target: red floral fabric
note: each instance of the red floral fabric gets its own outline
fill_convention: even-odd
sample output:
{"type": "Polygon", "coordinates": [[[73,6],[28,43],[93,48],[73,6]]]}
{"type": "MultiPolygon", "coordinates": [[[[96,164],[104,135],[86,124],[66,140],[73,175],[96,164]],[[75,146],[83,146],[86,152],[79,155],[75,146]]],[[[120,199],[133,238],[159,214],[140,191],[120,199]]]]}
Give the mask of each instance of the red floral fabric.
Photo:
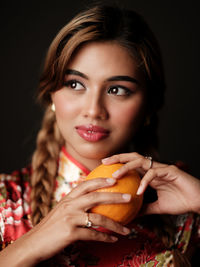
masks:
{"type": "Polygon", "coordinates": [[[17,239],[32,228],[31,222],[28,218],[30,213],[29,199],[30,195],[29,178],[31,174],[31,168],[25,168],[20,171],[16,171],[9,175],[3,175],[5,174],[0,175],[0,227],[1,247],[3,248],[13,241],[17,239]]]}
{"type": "MultiPolygon", "coordinates": [[[[82,267],[86,266],[113,267],[132,266],[136,267],[173,266],[173,255],[172,250],[175,248],[179,249],[182,254],[187,250],[189,243],[200,244],[200,218],[195,214],[183,214],[185,215],[173,216],[173,223],[177,230],[174,239],[174,245],[170,248],[166,248],[159,237],[148,227],[144,224],[144,220],[139,219],[135,220],[128,226],[132,232],[126,237],[118,236],[118,241],[113,244],[109,244],[101,242],[77,242],[65,248],[60,254],[60,263],[58,260],[55,266],[82,267]]],[[[31,212],[29,203],[30,197],[30,188],[29,181],[31,174],[31,168],[29,167],[8,175],[4,174],[0,175],[0,246],[2,250],[8,245],[17,239],[32,228],[30,217],[31,212]]],[[[53,206],[75,186],[85,178],[89,171],[73,159],[63,148],[60,154],[59,162],[58,175],[55,181],[55,188],[53,206]]],[[[146,220],[148,223],[148,216],[146,220]]]]}

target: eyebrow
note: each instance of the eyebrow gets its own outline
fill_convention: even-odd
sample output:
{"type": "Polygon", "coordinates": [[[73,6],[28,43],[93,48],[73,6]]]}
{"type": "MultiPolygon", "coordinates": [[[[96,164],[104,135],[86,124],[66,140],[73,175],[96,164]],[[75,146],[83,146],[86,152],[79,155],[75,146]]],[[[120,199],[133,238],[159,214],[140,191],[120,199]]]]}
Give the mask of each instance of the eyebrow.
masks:
{"type": "Polygon", "coordinates": [[[82,78],[89,79],[87,75],[83,74],[83,73],[76,70],[71,69],[67,69],[66,72],[66,74],[70,74],[82,77],[82,78]]]}
{"type": "MultiPolygon", "coordinates": [[[[119,75],[117,76],[113,76],[107,79],[107,81],[126,81],[131,82],[135,84],[139,84],[138,80],[132,77],[124,75],[119,75]]],[[[76,70],[71,69],[67,69],[66,74],[70,74],[74,75],[79,76],[88,80],[89,79],[88,76],[83,73],[76,70]]]]}
{"type": "Polygon", "coordinates": [[[114,76],[109,78],[108,81],[126,81],[131,82],[137,84],[139,83],[138,80],[137,80],[134,78],[133,77],[120,75],[121,76],[114,76]]]}

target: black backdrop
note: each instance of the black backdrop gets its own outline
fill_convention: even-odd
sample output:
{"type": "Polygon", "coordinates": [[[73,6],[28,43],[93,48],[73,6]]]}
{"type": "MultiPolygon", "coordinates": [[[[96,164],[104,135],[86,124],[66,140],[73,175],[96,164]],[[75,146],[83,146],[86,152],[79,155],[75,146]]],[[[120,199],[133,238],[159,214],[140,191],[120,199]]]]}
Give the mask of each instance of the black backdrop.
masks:
{"type": "MultiPolygon", "coordinates": [[[[42,112],[40,108],[35,102],[35,93],[44,56],[51,41],[61,27],[65,25],[68,20],[91,1],[78,0],[68,1],[0,1],[1,13],[0,17],[1,23],[0,61],[1,71],[0,136],[0,172],[8,172],[25,166],[29,161],[35,145],[35,139],[40,123],[42,112]]],[[[163,160],[182,160],[190,166],[191,173],[197,176],[199,175],[200,128],[199,111],[200,83],[199,60],[200,34],[199,29],[200,23],[198,1],[191,1],[131,0],[119,1],[124,6],[135,10],[144,16],[156,35],[160,44],[164,62],[167,86],[165,106],[160,113],[162,119],[159,126],[160,146],[160,155],[163,160]]],[[[115,1],[103,1],[110,4],[115,1]]]]}

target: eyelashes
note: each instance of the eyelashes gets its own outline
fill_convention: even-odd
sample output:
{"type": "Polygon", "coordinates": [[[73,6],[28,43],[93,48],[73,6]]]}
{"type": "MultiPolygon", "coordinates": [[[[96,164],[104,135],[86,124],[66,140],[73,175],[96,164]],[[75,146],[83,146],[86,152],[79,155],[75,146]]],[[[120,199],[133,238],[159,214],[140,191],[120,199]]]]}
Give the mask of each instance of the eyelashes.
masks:
{"type": "Polygon", "coordinates": [[[123,86],[115,85],[117,86],[112,86],[109,88],[107,93],[109,94],[113,94],[119,96],[128,96],[132,94],[132,91],[129,89],[123,86]]]}
{"type": "Polygon", "coordinates": [[[64,87],[65,86],[71,89],[76,90],[84,90],[85,89],[84,85],[80,82],[74,79],[72,80],[67,81],[64,83],[64,87]]]}
{"type": "MultiPolygon", "coordinates": [[[[108,95],[121,96],[129,96],[134,93],[133,91],[126,87],[121,85],[111,85],[113,86],[109,86],[106,90],[106,92],[108,95]]],[[[81,82],[75,79],[72,79],[65,82],[64,81],[64,86],[72,90],[77,91],[82,91],[87,90],[87,87],[81,82]]]]}

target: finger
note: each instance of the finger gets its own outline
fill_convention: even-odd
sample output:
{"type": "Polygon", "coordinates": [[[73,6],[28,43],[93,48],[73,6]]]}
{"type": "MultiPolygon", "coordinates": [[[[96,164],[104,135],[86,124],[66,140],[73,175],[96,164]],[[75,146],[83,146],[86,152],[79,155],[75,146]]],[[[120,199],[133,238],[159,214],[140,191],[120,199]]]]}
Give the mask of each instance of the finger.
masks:
{"type": "Polygon", "coordinates": [[[138,157],[142,157],[141,155],[135,152],[131,152],[133,153],[127,153],[117,154],[107,158],[102,159],[102,163],[106,165],[117,163],[125,163],[138,158],[138,157]]]}
{"type": "Polygon", "coordinates": [[[79,226],[83,227],[87,227],[87,223],[89,222],[91,223],[91,227],[96,226],[100,226],[114,232],[118,233],[119,234],[126,235],[131,232],[130,231],[128,228],[112,220],[111,219],[99,214],[94,213],[80,212],[76,213],[68,213],[65,217],[65,219],[69,225],[72,225],[76,227],[79,226]]]}
{"type": "Polygon", "coordinates": [[[113,177],[115,178],[119,178],[126,174],[129,171],[135,169],[141,174],[144,175],[144,172],[148,171],[150,167],[153,168],[164,167],[168,165],[161,163],[154,161],[153,161],[152,165],[150,159],[147,157],[145,157],[135,152],[132,153],[127,153],[114,155],[108,158],[106,158],[102,160],[103,164],[107,165],[117,163],[126,163],[120,169],[113,173],[113,177]]]}
{"type": "Polygon", "coordinates": [[[147,172],[146,173],[142,179],[140,183],[139,187],[136,194],[139,195],[143,194],[147,187],[152,181],[158,177],[160,177],[165,176],[168,172],[168,168],[170,167],[162,167],[160,168],[153,168],[151,169],[147,172]]]}
{"type": "Polygon", "coordinates": [[[67,196],[63,198],[63,200],[66,198],[76,198],[80,196],[90,192],[96,190],[100,188],[111,186],[116,183],[116,179],[112,178],[95,178],[97,179],[93,179],[81,182],[78,186],[73,189],[67,196]]]}
{"type": "Polygon", "coordinates": [[[150,169],[144,176],[141,181],[136,194],[139,195],[143,194],[149,184],[157,175],[156,170],[154,169],[150,169]]]}
{"type": "Polygon", "coordinates": [[[151,163],[150,159],[144,157],[140,157],[123,165],[120,169],[115,172],[114,172],[112,176],[117,179],[122,177],[123,176],[129,171],[134,170],[134,169],[139,172],[139,174],[143,175],[150,169],[148,168],[153,168],[164,167],[168,165],[164,164],[153,161],[153,163],[151,163]]]}
{"type": "Polygon", "coordinates": [[[88,213],[89,219],[92,223],[92,225],[96,226],[100,226],[109,230],[115,232],[119,234],[126,235],[130,233],[130,229],[112,220],[111,219],[99,214],[93,213],[88,213]]]}
{"type": "Polygon", "coordinates": [[[98,241],[112,243],[117,241],[118,239],[117,237],[110,235],[104,232],[97,231],[93,229],[89,228],[77,228],[77,229],[74,234],[74,239],[77,240],[85,240],[98,241]]]}
{"type": "Polygon", "coordinates": [[[141,174],[143,175],[144,174],[144,170],[145,170],[149,169],[146,167],[149,166],[149,160],[145,160],[142,157],[138,158],[133,161],[131,161],[123,165],[123,166],[111,175],[115,178],[120,178],[130,171],[135,169],[136,170],[141,174]]]}
{"type": "Polygon", "coordinates": [[[85,195],[84,195],[77,199],[74,199],[73,202],[74,207],[77,207],[77,209],[86,211],[91,208],[98,205],[103,204],[108,204],[123,203],[127,203],[131,201],[131,196],[130,194],[126,194],[113,192],[91,192],[85,195]]]}

